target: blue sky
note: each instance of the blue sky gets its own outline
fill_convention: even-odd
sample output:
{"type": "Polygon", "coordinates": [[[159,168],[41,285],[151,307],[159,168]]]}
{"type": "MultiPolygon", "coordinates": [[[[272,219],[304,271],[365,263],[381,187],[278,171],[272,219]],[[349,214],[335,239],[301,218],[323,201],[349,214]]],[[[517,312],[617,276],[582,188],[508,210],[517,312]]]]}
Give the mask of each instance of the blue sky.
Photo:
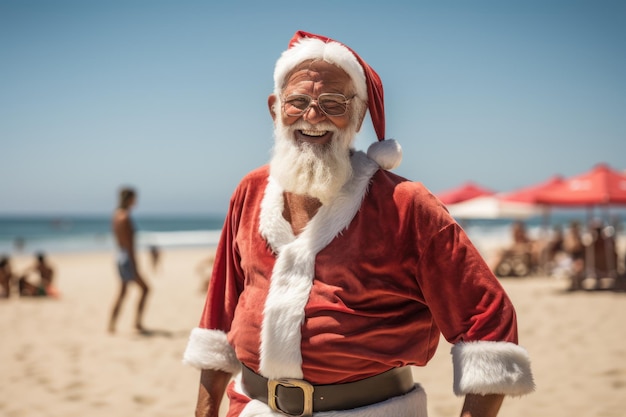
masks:
{"type": "MultiPolygon", "coordinates": [[[[555,174],[576,175],[602,161],[621,171],[626,163],[626,1],[370,1],[263,2],[249,1],[66,1],[0,0],[0,213],[108,214],[115,207],[117,187],[126,183],[139,189],[138,214],[224,213],[236,182],[248,171],[267,162],[272,144],[272,125],[265,101],[272,90],[273,65],[295,31],[300,29],[332,37],[354,48],[381,76],[385,89],[388,137],[396,138],[404,148],[404,163],[394,172],[425,184],[436,193],[470,180],[502,192],[544,180],[555,174]]],[[[355,145],[363,150],[376,139],[368,119],[355,145]]]]}

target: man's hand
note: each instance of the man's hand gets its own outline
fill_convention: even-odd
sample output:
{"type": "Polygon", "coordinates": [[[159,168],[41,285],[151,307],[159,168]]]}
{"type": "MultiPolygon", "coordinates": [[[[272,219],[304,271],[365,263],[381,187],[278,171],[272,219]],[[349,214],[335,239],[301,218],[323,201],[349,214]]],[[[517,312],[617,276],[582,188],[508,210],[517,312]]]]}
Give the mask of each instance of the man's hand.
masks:
{"type": "Polygon", "coordinates": [[[471,394],[466,394],[464,403],[461,415],[461,417],[496,417],[504,398],[504,395],[496,394],[483,395],[471,394]]]}
{"type": "Polygon", "coordinates": [[[200,385],[196,409],[195,416],[198,417],[218,417],[220,405],[226,388],[231,378],[231,374],[222,371],[212,370],[202,370],[201,373],[200,385]]]}

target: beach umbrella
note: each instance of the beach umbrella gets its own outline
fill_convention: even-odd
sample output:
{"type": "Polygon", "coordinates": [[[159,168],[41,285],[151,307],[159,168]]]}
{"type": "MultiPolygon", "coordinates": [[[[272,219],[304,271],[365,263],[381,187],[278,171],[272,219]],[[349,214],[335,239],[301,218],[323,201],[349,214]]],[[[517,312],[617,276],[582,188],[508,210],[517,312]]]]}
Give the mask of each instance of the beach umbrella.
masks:
{"type": "Polygon", "coordinates": [[[465,220],[476,219],[509,219],[522,220],[542,214],[541,207],[531,203],[503,200],[500,195],[490,195],[488,196],[481,196],[458,203],[449,205],[447,207],[451,215],[457,219],[465,220]]]}
{"type": "Polygon", "coordinates": [[[562,183],[565,179],[560,175],[555,175],[546,180],[539,183],[516,189],[512,191],[503,193],[500,196],[501,199],[507,201],[519,202],[537,204],[539,195],[557,185],[562,183]]]}
{"type": "Polygon", "coordinates": [[[436,194],[437,197],[446,205],[458,203],[481,196],[487,196],[495,194],[496,192],[470,181],[467,181],[459,186],[436,194]]]}
{"type": "Polygon", "coordinates": [[[568,178],[559,183],[545,189],[538,193],[536,202],[543,204],[572,207],[605,205],[626,205],[626,174],[611,168],[606,164],[601,163],[597,165],[591,170],[582,174],[568,178]]]}
{"type": "Polygon", "coordinates": [[[563,182],[564,178],[560,175],[557,174],[542,182],[516,189],[512,191],[503,193],[501,196],[502,200],[513,202],[520,202],[540,205],[543,212],[543,226],[542,230],[544,234],[547,233],[547,228],[549,223],[550,209],[548,205],[538,203],[538,196],[545,191],[563,182]]]}
{"type": "MultiPolygon", "coordinates": [[[[595,206],[601,206],[604,210],[608,222],[608,210],[610,205],[626,205],[626,174],[613,169],[606,164],[600,163],[587,172],[568,178],[560,183],[546,189],[537,195],[537,203],[555,206],[574,207],[588,207],[589,222],[592,215],[592,211],[595,206]]],[[[616,265],[612,265],[611,251],[613,250],[612,241],[605,236],[606,243],[605,248],[607,262],[610,266],[612,275],[616,275],[616,265]]],[[[587,246],[586,257],[588,268],[588,273],[595,275],[595,262],[591,249],[591,245],[587,246]]]]}

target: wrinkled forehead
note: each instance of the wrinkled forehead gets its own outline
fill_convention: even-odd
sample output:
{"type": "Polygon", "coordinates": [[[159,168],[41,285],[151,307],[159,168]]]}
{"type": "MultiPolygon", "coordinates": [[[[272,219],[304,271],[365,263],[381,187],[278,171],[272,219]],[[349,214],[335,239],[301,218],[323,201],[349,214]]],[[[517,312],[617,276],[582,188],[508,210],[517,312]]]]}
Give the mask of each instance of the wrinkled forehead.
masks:
{"type": "Polygon", "coordinates": [[[331,63],[321,60],[308,60],[302,62],[294,67],[286,76],[282,89],[284,91],[298,84],[311,82],[323,84],[325,89],[330,90],[326,92],[337,92],[343,94],[351,94],[353,90],[353,82],[347,73],[340,67],[331,63]]]}

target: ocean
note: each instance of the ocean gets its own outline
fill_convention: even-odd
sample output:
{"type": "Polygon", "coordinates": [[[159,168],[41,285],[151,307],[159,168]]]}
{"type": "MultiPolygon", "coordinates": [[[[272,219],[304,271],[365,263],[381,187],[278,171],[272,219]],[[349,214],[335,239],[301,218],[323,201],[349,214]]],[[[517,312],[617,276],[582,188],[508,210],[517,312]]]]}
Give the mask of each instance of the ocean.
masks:
{"type": "MultiPolygon", "coordinates": [[[[47,253],[112,251],[115,247],[111,229],[111,216],[26,216],[0,216],[0,254],[33,253],[41,251],[47,253]]],[[[153,245],[163,248],[188,247],[211,247],[217,245],[225,216],[192,216],[188,215],[172,216],[134,216],[133,220],[136,228],[136,242],[139,249],[143,249],[153,245]]]]}
{"type": "MultiPolygon", "coordinates": [[[[110,216],[81,216],[77,215],[57,216],[40,216],[0,215],[0,255],[29,254],[41,251],[47,253],[112,251],[115,247],[110,228],[110,216]]],[[[153,245],[163,248],[213,247],[217,245],[224,220],[224,215],[203,216],[197,215],[140,216],[136,215],[133,219],[137,230],[137,249],[145,249],[153,245]]],[[[497,220],[472,220],[461,223],[471,239],[481,252],[487,253],[498,247],[507,246],[511,240],[511,228],[512,220],[499,219],[497,220]]],[[[553,212],[549,218],[549,226],[560,225],[566,228],[571,220],[577,220],[584,224],[587,220],[587,213],[580,210],[553,212]]],[[[546,234],[543,217],[537,217],[525,220],[530,238],[538,238],[546,234]]],[[[624,232],[623,228],[618,233],[623,236],[624,232]]]]}

